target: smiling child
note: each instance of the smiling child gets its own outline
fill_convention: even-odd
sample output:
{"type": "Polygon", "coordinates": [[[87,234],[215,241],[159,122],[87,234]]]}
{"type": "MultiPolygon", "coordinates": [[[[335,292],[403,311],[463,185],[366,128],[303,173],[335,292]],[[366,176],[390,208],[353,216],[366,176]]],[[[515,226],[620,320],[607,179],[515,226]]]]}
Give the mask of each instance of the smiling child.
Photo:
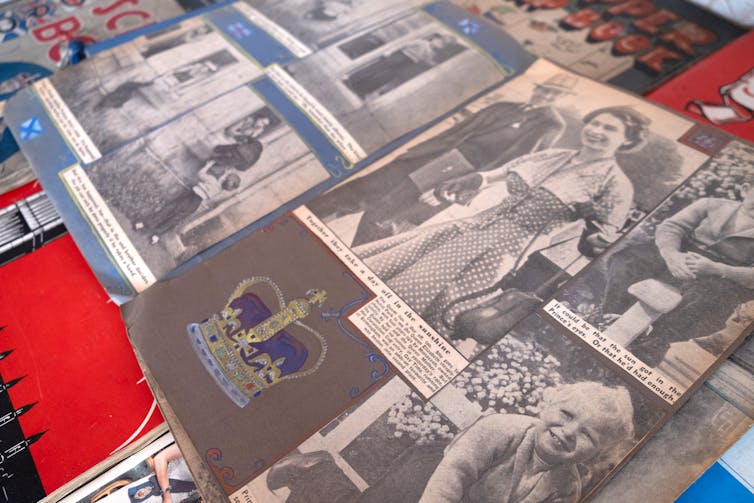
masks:
{"type": "Polygon", "coordinates": [[[486,502],[509,503],[568,502],[580,500],[588,471],[587,464],[621,443],[633,438],[633,408],[628,391],[624,388],[611,388],[597,382],[582,382],[562,386],[546,391],[544,399],[545,403],[538,418],[514,414],[495,414],[482,417],[464,431],[445,449],[443,458],[429,480],[420,502],[486,502]]]}

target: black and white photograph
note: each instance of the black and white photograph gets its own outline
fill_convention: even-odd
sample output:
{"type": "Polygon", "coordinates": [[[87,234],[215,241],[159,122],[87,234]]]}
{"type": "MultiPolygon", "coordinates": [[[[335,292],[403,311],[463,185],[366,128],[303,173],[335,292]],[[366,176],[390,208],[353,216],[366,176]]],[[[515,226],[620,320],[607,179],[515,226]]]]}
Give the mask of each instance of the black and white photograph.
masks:
{"type": "MultiPolygon", "coordinates": [[[[321,49],[338,42],[369,26],[398,15],[403,11],[419,6],[423,2],[416,0],[383,0],[378,2],[367,0],[244,0],[249,4],[303,43],[313,49],[321,49]]],[[[380,44],[375,38],[371,43],[380,44]]]]}
{"type": "Polygon", "coordinates": [[[470,356],[499,339],[512,325],[557,289],[563,282],[611,244],[704,161],[705,156],[675,141],[690,123],[625,94],[601,87],[547,63],[538,62],[524,75],[473,103],[463,112],[425,133],[400,153],[365,174],[339,186],[310,202],[307,206],[349,244],[360,258],[440,334],[454,342],[461,352],[470,356]],[[535,128],[541,135],[530,134],[535,128]]]}
{"type": "Polygon", "coordinates": [[[558,297],[614,341],[625,347],[638,359],[684,386],[691,384],[746,334],[754,321],[754,148],[739,142],[731,142],[676,191],[643,222],[576,280],[568,284],[558,297]]]}
{"type": "Polygon", "coordinates": [[[241,87],[197,109],[164,127],[100,159],[86,173],[152,272],[168,271],[202,250],[248,225],[317,184],[327,179],[329,175],[306,145],[288,125],[248,87],[241,87]]]}
{"type": "Polygon", "coordinates": [[[431,120],[503,79],[503,72],[493,61],[460,35],[452,31],[425,12],[410,10],[398,16],[352,35],[305,58],[286,65],[285,70],[318,101],[350,134],[366,153],[370,153],[431,120]]]}
{"type": "Polygon", "coordinates": [[[260,76],[261,69],[202,19],[197,17],[148,35],[85,60],[68,71],[55,74],[51,79],[52,84],[85,131],[103,154],[146,133],[176,116],[260,76]]]}
{"type": "Polygon", "coordinates": [[[665,414],[664,408],[631,386],[618,371],[603,366],[534,314],[472,364],[428,403],[421,399],[395,378],[361,405],[339,418],[251,483],[252,495],[261,502],[335,501],[340,502],[447,502],[468,501],[506,503],[523,502],[580,501],[586,498],[665,414]],[[337,489],[329,494],[320,493],[322,488],[337,489]]]}

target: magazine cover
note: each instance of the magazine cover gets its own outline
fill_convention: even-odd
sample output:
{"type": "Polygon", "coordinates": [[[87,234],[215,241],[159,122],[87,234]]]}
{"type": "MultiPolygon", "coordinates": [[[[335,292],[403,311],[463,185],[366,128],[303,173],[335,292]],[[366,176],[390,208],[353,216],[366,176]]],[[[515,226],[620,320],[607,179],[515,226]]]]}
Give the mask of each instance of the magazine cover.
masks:
{"type": "Polygon", "coordinates": [[[485,18],[511,35],[533,54],[547,58],[585,76],[643,94],[743,34],[745,30],[703,9],[683,0],[618,1],[606,0],[583,2],[572,0],[537,1],[529,0],[514,2],[510,0],[456,0],[456,3],[485,18]]]}
{"type": "Polygon", "coordinates": [[[129,345],[117,307],[110,302],[71,239],[65,236],[0,268],[0,355],[0,398],[2,410],[0,414],[0,467],[3,476],[0,480],[0,502],[35,502],[160,424],[162,419],[129,345]]]}
{"type": "Polygon", "coordinates": [[[197,503],[202,501],[183,455],[169,432],[165,431],[137,449],[129,449],[129,455],[117,463],[110,463],[89,476],[87,481],[68,493],[54,500],[59,503],[163,503],[167,501],[174,503],[197,503]]]}
{"type": "MultiPolygon", "coordinates": [[[[751,224],[746,201],[751,170],[744,167],[722,186],[711,178],[751,156],[751,146],[734,140],[713,150],[697,139],[705,128],[633,96],[539,60],[519,77],[484,95],[342,184],[175,278],[154,285],[122,308],[136,350],[200,457],[195,466],[212,471],[215,483],[231,501],[522,501],[587,500],[671,417],[752,328],[750,267],[731,263],[730,250],[744,248],[751,224]],[[599,310],[606,260],[640,234],[646,235],[707,193],[732,216],[722,230],[705,216],[684,227],[691,236],[714,234],[725,250],[679,250],[688,273],[682,286],[656,274],[650,288],[634,289],[627,278],[614,283],[616,294],[636,298],[625,309],[599,310]],[[712,304],[695,305],[694,322],[708,314],[699,334],[686,331],[692,293],[710,283],[735,293],[712,296],[712,304]],[[658,349],[654,360],[631,344],[644,340],[658,349]],[[256,428],[273,416],[276,428],[256,428]],[[313,342],[312,329],[328,344],[313,342]]],[[[708,393],[697,406],[728,442],[748,420],[735,407],[708,393]]]]}
{"type": "MultiPolygon", "coordinates": [[[[105,39],[171,18],[213,2],[138,0],[126,2],[109,0],[64,1],[56,0],[23,0],[0,7],[0,101],[4,102],[18,90],[55,72],[60,66],[68,64],[67,44],[73,40],[86,44],[105,39]]],[[[0,142],[0,194],[33,179],[33,172],[22,155],[9,130],[3,124],[0,142]]]]}
{"type": "Polygon", "coordinates": [[[754,34],[748,33],[648,94],[647,98],[679,111],[699,121],[711,124],[750,141],[754,139],[754,55],[754,34]]]}
{"type": "Polygon", "coordinates": [[[247,24],[261,14],[244,3],[235,3],[104,52],[17,95],[7,106],[9,120],[41,181],[103,285],[118,303],[134,295],[192,257],[272,212],[283,213],[281,206],[330,187],[422,128],[487,89],[522,72],[533,58],[502,32],[470,17],[467,12],[446,2],[435,2],[372,20],[372,24],[305,57],[292,59],[291,53],[275,53],[278,60],[259,60],[264,48],[255,43],[261,30],[252,30],[247,38],[235,23],[247,24]],[[233,56],[220,66],[217,59],[198,74],[187,68],[203,67],[208,52],[233,56]],[[130,80],[134,73],[148,70],[162,75],[152,80],[130,80]],[[244,45],[228,42],[229,33],[247,40],[244,45]],[[65,81],[73,85],[71,93],[61,91],[65,81]]]}

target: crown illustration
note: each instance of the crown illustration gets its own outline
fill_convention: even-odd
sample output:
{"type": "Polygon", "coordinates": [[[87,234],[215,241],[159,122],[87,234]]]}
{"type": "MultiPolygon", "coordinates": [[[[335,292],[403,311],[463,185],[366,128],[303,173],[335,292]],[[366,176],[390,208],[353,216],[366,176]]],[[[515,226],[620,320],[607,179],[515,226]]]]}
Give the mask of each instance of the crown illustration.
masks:
{"type": "Polygon", "coordinates": [[[285,380],[306,376],[316,371],[324,360],[327,350],[326,340],[313,329],[302,322],[311,312],[312,306],[321,306],[326,299],[326,291],[314,289],[308,290],[303,298],[295,298],[287,304],[281,290],[271,279],[264,277],[255,277],[243,281],[234,291],[221,311],[197,323],[188,324],[187,330],[192,346],[205,368],[223,391],[240,407],[244,407],[263,391],[285,380]],[[267,305],[278,305],[275,314],[267,305]]]}

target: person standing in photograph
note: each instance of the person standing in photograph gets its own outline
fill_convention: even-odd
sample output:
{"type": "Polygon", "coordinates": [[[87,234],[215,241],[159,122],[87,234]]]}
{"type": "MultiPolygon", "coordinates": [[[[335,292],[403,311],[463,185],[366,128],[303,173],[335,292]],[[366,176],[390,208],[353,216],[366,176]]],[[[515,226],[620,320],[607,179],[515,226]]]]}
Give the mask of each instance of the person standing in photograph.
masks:
{"type": "Polygon", "coordinates": [[[588,222],[603,230],[587,237],[593,247],[602,249],[616,239],[624,225],[633,202],[634,187],[614,157],[619,152],[632,152],[642,148],[647,140],[649,119],[628,106],[613,106],[595,110],[584,115],[579,150],[549,149],[523,156],[489,172],[472,173],[446,185],[441,191],[451,194],[471,189],[479,189],[482,183],[498,184],[502,198],[499,204],[470,217],[418,229],[354,248],[354,252],[410,306],[444,336],[455,340],[469,337],[450,328],[456,316],[485,299],[468,296],[490,289],[508,273],[532,240],[565,227],[577,220],[588,222]]]}
{"type": "Polygon", "coordinates": [[[343,185],[310,202],[308,207],[326,222],[338,217],[363,211],[352,245],[358,245],[396,234],[401,231],[419,225],[446,208],[453,203],[435,198],[429,202],[422,195],[431,194],[445,181],[470,172],[492,170],[517,157],[551,147],[564,131],[566,123],[552,105],[559,98],[571,92],[577,81],[576,77],[564,74],[557,74],[535,86],[528,102],[498,102],[485,107],[438,135],[414,146],[380,169],[343,185]]]}
{"type": "Polygon", "coordinates": [[[154,91],[154,87],[164,87],[173,91],[177,91],[183,88],[205,80],[217,74],[226,67],[239,62],[229,51],[223,49],[200,59],[183,65],[165,74],[158,76],[151,80],[146,81],[130,80],[125,82],[103,95],[94,105],[94,109],[120,109],[128,102],[141,94],[147,103],[152,103],[147,95],[151,93],[157,93],[161,91],[154,91]]]}

